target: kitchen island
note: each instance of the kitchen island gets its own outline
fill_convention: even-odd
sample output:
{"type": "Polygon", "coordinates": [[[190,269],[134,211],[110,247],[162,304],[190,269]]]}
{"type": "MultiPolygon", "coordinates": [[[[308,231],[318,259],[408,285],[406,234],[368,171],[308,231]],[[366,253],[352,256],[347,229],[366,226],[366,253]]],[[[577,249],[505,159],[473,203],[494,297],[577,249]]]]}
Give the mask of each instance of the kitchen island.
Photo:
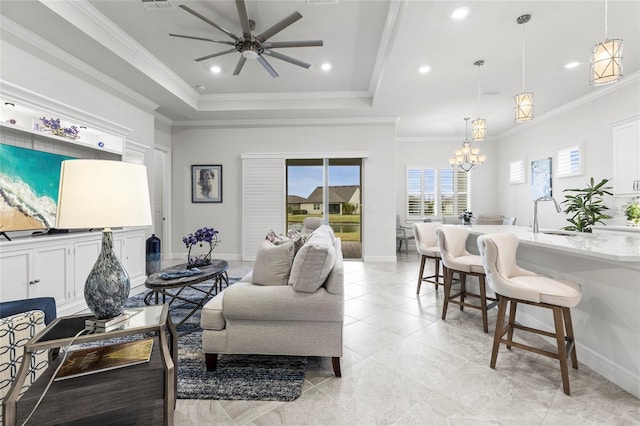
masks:
{"type": "MultiPolygon", "coordinates": [[[[556,278],[573,280],[582,286],[582,302],[572,310],[573,322],[579,361],[640,399],[640,235],[631,234],[625,235],[602,233],[589,234],[583,233],[569,233],[562,235],[544,232],[559,232],[545,229],[535,235],[530,228],[519,226],[472,225],[469,229],[471,234],[467,245],[469,250],[477,254],[477,235],[505,232],[515,234],[520,240],[517,256],[518,264],[524,268],[556,278]]],[[[547,311],[519,305],[517,320],[521,323],[553,331],[552,317],[547,311]]]]}

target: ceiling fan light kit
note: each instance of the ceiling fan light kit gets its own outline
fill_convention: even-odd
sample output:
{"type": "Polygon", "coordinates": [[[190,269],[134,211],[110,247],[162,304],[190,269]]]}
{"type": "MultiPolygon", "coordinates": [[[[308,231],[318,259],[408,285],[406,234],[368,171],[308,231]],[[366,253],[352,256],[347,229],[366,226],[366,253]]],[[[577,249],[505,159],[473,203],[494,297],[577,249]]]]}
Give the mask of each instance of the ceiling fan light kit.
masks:
{"type": "Polygon", "coordinates": [[[255,28],[255,21],[249,19],[244,0],[235,0],[242,32],[241,37],[222,27],[184,4],[179,7],[229,36],[234,41],[228,41],[170,33],[169,36],[223,44],[234,46],[232,48],[197,58],[194,61],[202,61],[230,53],[237,52],[241,55],[232,75],[239,75],[247,59],[256,59],[273,78],[278,77],[278,73],[266,60],[264,56],[269,56],[307,69],[312,65],[272,50],[274,48],[282,48],[323,46],[323,40],[288,41],[272,42],[266,41],[303,17],[298,11],[294,12],[259,34],[254,36],[252,32],[255,28]]]}

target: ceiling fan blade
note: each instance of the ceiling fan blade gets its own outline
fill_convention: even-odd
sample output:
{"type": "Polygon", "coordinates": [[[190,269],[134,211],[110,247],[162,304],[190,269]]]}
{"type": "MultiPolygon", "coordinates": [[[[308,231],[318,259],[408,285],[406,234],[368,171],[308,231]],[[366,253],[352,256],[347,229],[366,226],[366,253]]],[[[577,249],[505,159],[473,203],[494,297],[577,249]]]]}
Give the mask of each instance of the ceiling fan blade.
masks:
{"type": "Polygon", "coordinates": [[[323,47],[323,40],[307,40],[305,41],[291,41],[271,42],[267,42],[263,43],[263,47],[267,49],[272,48],[279,48],[302,47],[323,47]]]}
{"type": "Polygon", "coordinates": [[[257,59],[269,73],[273,78],[275,78],[279,76],[278,74],[264,58],[261,55],[257,57],[257,59]]]}
{"type": "Polygon", "coordinates": [[[198,58],[195,59],[195,61],[199,61],[198,62],[215,57],[234,52],[238,52],[237,51],[236,49],[231,49],[212,54],[198,58]]]}
{"type": "Polygon", "coordinates": [[[264,50],[262,53],[271,57],[279,59],[307,69],[312,65],[302,61],[301,61],[286,55],[281,54],[277,52],[270,50],[264,50]]]}
{"type": "Polygon", "coordinates": [[[238,13],[243,33],[243,38],[246,40],[251,40],[251,30],[247,13],[246,6],[244,0],[236,0],[236,6],[238,13]]]}
{"type": "Polygon", "coordinates": [[[179,7],[197,17],[210,25],[223,32],[235,40],[241,40],[237,36],[200,14],[187,6],[183,4],[182,3],[179,7]]]}
{"type": "Polygon", "coordinates": [[[296,11],[266,30],[261,34],[256,37],[257,41],[263,42],[284,29],[298,20],[302,18],[302,15],[296,11]]]}
{"type": "Polygon", "coordinates": [[[193,36],[184,35],[169,33],[169,36],[181,38],[191,39],[219,43],[230,45],[234,46],[236,44],[234,42],[228,41],[214,40],[212,39],[193,36]]]}
{"type": "Polygon", "coordinates": [[[241,55],[239,60],[234,70],[233,75],[239,75],[240,72],[244,65],[246,61],[246,59],[245,57],[241,55]]]}

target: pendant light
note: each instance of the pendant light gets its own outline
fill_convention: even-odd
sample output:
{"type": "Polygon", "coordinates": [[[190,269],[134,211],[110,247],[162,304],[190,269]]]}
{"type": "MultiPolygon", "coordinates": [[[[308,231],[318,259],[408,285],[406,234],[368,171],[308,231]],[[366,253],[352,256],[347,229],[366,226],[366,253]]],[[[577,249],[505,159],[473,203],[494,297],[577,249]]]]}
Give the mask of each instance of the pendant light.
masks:
{"type": "Polygon", "coordinates": [[[525,48],[524,25],[531,19],[531,14],[526,14],[518,17],[517,19],[517,23],[523,26],[522,60],[523,64],[522,68],[523,72],[523,88],[521,93],[514,96],[514,118],[517,123],[533,120],[533,93],[525,91],[525,48]]]}
{"type": "Polygon", "coordinates": [[[480,67],[484,65],[484,60],[478,60],[473,63],[477,69],[477,100],[478,118],[472,121],[472,141],[481,141],[486,139],[486,119],[480,118],[480,67]]]}
{"type": "Polygon", "coordinates": [[[590,85],[595,86],[606,85],[620,80],[623,76],[622,58],[623,44],[622,39],[607,39],[607,25],[608,17],[607,0],[605,0],[605,40],[591,47],[590,52],[590,85]]]}
{"type": "Polygon", "coordinates": [[[469,117],[465,117],[465,139],[462,145],[462,149],[455,151],[455,156],[449,159],[449,163],[452,167],[456,167],[462,171],[467,172],[483,164],[486,158],[485,154],[481,156],[479,148],[471,148],[471,143],[468,139],[468,123],[469,117]]]}

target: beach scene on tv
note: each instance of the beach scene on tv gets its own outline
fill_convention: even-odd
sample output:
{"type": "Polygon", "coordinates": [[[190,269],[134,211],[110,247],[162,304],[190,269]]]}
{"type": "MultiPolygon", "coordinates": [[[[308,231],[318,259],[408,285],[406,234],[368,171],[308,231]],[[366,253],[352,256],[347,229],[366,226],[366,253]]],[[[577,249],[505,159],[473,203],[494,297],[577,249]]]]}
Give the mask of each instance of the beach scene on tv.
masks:
{"type": "Polygon", "coordinates": [[[72,157],[28,149],[4,144],[0,144],[0,232],[26,230],[49,229],[55,226],[56,211],[57,205],[61,162],[72,157]]]}

